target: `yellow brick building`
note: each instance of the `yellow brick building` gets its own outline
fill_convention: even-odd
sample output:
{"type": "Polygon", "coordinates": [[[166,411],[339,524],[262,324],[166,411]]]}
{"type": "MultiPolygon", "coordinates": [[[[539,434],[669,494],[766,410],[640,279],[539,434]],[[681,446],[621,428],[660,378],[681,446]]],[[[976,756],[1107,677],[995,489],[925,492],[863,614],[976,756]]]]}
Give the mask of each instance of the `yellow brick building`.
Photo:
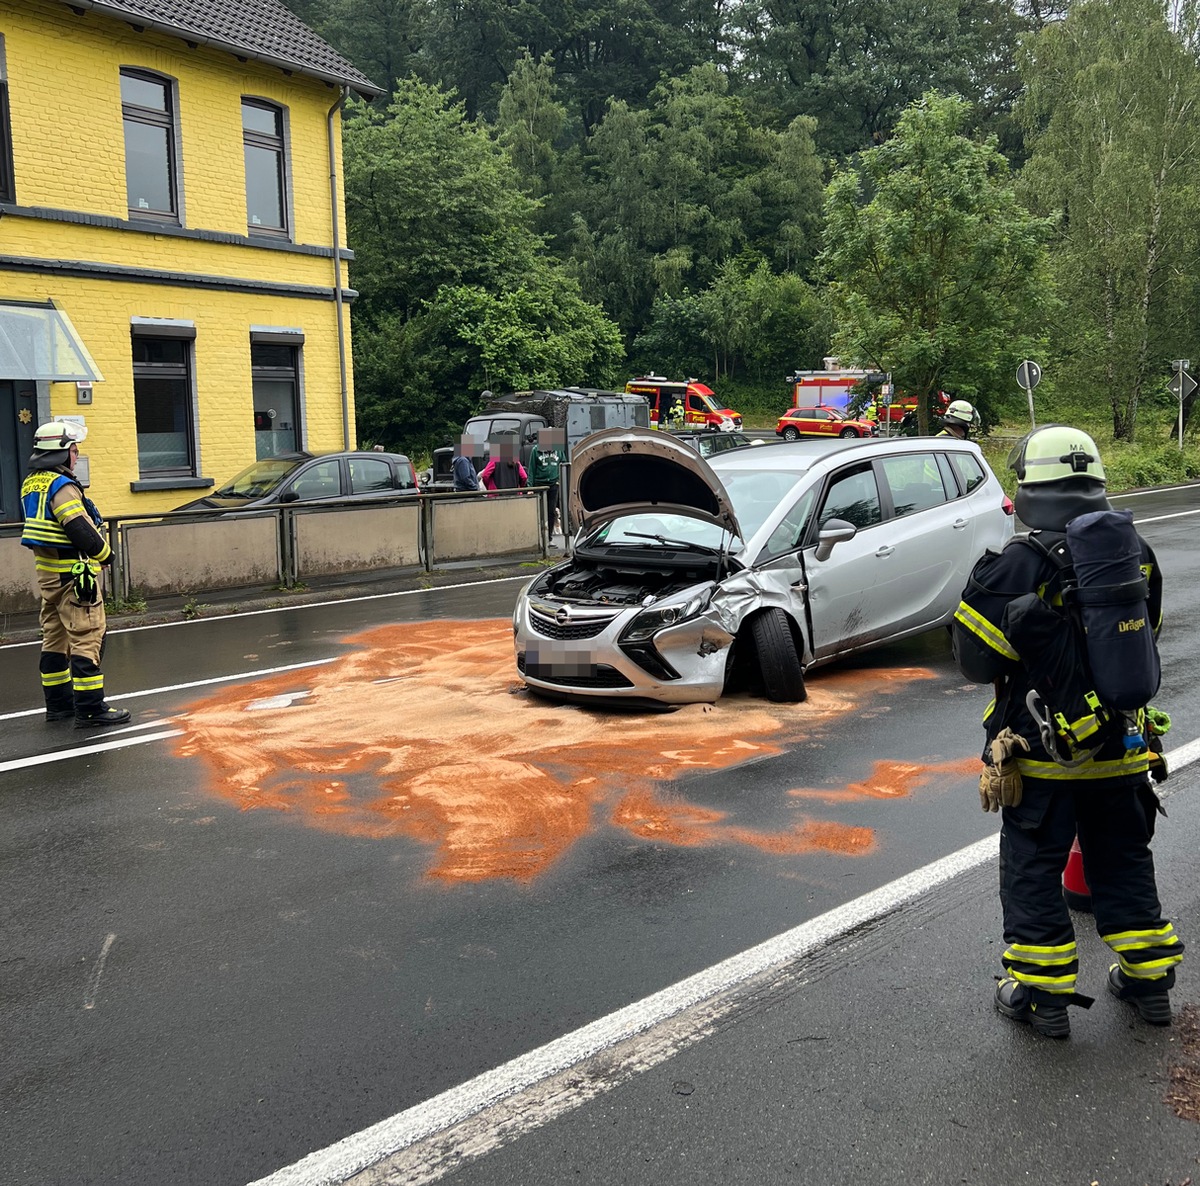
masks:
{"type": "Polygon", "coordinates": [[[106,516],[156,512],[179,505],[261,457],[300,448],[318,452],[355,447],[345,235],[341,186],[340,105],[351,91],[370,97],[379,90],[275,0],[0,0],[0,523],[20,519],[16,495],[38,422],[79,416],[89,429],[83,448],[92,496],[106,516]]]}

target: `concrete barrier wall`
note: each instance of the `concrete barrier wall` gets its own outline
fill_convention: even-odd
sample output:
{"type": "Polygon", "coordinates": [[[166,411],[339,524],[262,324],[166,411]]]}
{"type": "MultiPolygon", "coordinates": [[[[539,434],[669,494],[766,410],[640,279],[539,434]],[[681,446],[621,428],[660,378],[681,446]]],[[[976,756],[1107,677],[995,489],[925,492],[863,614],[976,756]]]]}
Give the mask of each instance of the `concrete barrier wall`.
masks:
{"type": "Polygon", "coordinates": [[[8,536],[0,537],[0,613],[8,614],[25,613],[38,610],[40,600],[34,575],[34,557],[31,551],[21,546],[19,533],[8,536]]]}
{"type": "Polygon", "coordinates": [[[309,576],[364,572],[377,569],[420,565],[422,561],[420,546],[420,507],[414,499],[407,505],[320,511],[298,513],[293,517],[296,576],[300,581],[309,576]]]}
{"type": "Polygon", "coordinates": [[[123,527],[123,563],[130,589],[138,589],[148,596],[272,584],[281,580],[277,518],[273,513],[262,517],[240,516],[208,520],[130,524],[123,527]]]}
{"type": "Polygon", "coordinates": [[[524,553],[539,548],[539,498],[531,495],[491,499],[478,495],[464,500],[434,500],[431,509],[432,520],[431,563],[524,553]]]}
{"type": "MultiPolygon", "coordinates": [[[[113,588],[114,573],[106,579],[106,596],[136,590],[148,597],[272,585],[286,579],[281,538],[281,516],[290,524],[292,565],[297,579],[450,562],[542,553],[539,517],[542,502],[534,493],[499,497],[434,495],[390,505],[350,504],[346,507],[208,518],[166,517],[145,522],[110,519],[109,530],[117,546],[124,588],[113,588]]],[[[35,612],[39,605],[31,553],[20,546],[18,531],[0,535],[0,615],[35,612]]]]}

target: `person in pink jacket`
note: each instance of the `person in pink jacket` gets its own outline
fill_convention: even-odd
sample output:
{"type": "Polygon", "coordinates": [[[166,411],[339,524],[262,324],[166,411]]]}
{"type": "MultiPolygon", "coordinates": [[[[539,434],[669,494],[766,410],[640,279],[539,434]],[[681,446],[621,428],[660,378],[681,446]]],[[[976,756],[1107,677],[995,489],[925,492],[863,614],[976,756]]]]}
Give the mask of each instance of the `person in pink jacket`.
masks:
{"type": "Polygon", "coordinates": [[[493,442],[490,458],[479,475],[481,486],[490,492],[526,487],[528,481],[527,473],[517,457],[515,445],[505,442],[493,442]]]}

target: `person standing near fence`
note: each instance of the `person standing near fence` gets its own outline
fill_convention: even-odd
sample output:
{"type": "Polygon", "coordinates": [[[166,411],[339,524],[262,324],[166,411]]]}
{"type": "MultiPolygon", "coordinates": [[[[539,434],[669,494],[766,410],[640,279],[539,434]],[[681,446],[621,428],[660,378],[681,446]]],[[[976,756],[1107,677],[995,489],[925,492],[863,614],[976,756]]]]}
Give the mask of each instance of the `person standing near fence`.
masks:
{"type": "Polygon", "coordinates": [[[530,460],[530,485],[536,487],[543,486],[547,487],[546,518],[547,531],[551,539],[559,529],[560,477],[561,465],[566,462],[565,447],[565,432],[561,429],[543,428],[538,431],[538,441],[532,452],[530,460]]]}
{"type": "Polygon", "coordinates": [[[106,616],[100,576],[102,566],[111,561],[112,551],[103,533],[103,519],[84,491],[74,471],[87,430],[82,424],[54,420],[36,429],[29,473],[21,487],[24,522],[21,543],[33,551],[41,604],[39,619],[43,637],[39,666],[48,722],[74,719],[77,729],[123,724],[131,719],[129,711],[111,708],[104,700],[104,681],[100,666],[106,628],[106,616]]]}

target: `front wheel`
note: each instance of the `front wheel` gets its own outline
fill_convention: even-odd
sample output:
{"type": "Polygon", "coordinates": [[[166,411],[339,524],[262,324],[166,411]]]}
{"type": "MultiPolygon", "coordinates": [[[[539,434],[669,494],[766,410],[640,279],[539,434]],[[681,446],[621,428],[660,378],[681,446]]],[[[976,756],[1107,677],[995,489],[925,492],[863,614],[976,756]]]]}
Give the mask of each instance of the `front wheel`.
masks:
{"type": "Polygon", "coordinates": [[[839,433],[840,437],[845,438],[857,437],[859,435],[856,429],[850,428],[846,428],[839,433]]]}
{"type": "Polygon", "coordinates": [[[793,427],[786,427],[783,432],[783,439],[787,441],[795,441],[799,438],[799,433],[797,429],[793,427]]]}
{"type": "Polygon", "coordinates": [[[769,608],[753,619],[750,624],[751,635],[754,641],[766,696],[771,702],[790,703],[804,702],[807,695],[801,661],[790,627],[788,617],[780,608],[769,608]]]}

